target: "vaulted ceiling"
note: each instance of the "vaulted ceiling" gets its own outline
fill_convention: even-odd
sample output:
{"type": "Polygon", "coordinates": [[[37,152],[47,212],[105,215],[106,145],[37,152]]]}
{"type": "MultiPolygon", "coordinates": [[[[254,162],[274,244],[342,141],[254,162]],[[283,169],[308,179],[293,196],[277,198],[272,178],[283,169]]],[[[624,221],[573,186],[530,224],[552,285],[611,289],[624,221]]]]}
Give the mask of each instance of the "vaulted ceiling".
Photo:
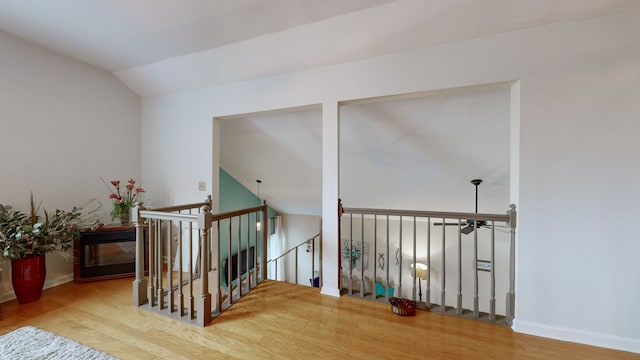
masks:
{"type": "Polygon", "coordinates": [[[9,1],[4,0],[0,2],[0,28],[5,31],[110,71],[115,72],[220,47],[321,20],[391,1],[389,0],[293,0],[180,0],[168,1],[146,0],[66,0],[62,2],[43,0],[9,1]]]}
{"type": "Polygon", "coordinates": [[[112,72],[141,96],[154,95],[326,66],[412,49],[448,43],[557,22],[574,21],[624,11],[639,4],[636,0],[439,0],[432,1],[416,0],[156,0],[0,0],[0,30],[112,72]]]}
{"type": "MultiPolygon", "coordinates": [[[[0,0],[0,29],[31,42],[111,72],[142,97],[152,96],[328,66],[418,48],[437,45],[558,22],[575,21],[624,11],[639,6],[637,0],[321,0],[64,0],[0,0]]],[[[460,211],[473,211],[473,188],[468,181],[479,176],[486,180],[481,187],[481,211],[503,211],[508,201],[509,175],[509,94],[503,87],[404,99],[383,99],[375,102],[345,105],[341,109],[341,191],[349,206],[412,208],[460,211]],[[408,197],[402,190],[412,189],[414,195],[408,197]]],[[[289,213],[319,214],[321,190],[320,181],[320,111],[312,109],[287,113],[255,115],[224,120],[222,163],[228,172],[251,190],[255,187],[255,178],[263,179],[262,194],[281,211],[289,213]],[[240,151],[238,145],[253,146],[251,151],[240,151]]]]}

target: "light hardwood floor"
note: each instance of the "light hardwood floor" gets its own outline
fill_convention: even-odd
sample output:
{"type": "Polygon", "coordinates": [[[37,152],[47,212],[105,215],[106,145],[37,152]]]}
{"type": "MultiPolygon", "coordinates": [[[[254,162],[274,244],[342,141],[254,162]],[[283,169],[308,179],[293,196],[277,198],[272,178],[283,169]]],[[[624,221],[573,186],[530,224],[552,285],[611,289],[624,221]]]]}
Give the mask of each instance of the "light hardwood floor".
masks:
{"type": "Polygon", "coordinates": [[[337,298],[320,295],[318,289],[271,281],[265,281],[230,309],[204,328],[167,318],[155,313],[133,307],[131,299],[132,279],[120,279],[82,284],[68,283],[45,291],[40,301],[20,306],[14,301],[2,304],[2,318],[0,322],[0,335],[26,325],[35,326],[75,340],[123,359],[347,359],[610,359],[640,359],[640,355],[518,334],[507,327],[418,310],[416,317],[403,317],[393,314],[387,304],[347,297],[337,298]]]}

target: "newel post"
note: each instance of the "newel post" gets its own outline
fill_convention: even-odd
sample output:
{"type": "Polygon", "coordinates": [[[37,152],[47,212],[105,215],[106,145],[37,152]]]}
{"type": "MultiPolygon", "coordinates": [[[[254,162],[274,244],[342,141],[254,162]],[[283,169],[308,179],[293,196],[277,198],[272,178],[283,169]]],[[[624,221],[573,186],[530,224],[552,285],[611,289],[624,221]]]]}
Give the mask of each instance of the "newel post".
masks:
{"type": "Polygon", "coordinates": [[[147,281],[144,276],[145,254],[145,249],[144,245],[145,239],[143,225],[143,220],[139,212],[144,209],[142,202],[137,202],[135,207],[132,210],[132,220],[134,224],[136,232],[136,244],[135,267],[135,279],[133,282],[133,305],[138,307],[147,302],[147,281]]]}
{"type": "Polygon", "coordinates": [[[210,211],[213,209],[213,203],[212,196],[213,195],[209,194],[206,199],[205,201],[210,211]]]}
{"type": "Polygon", "coordinates": [[[209,265],[210,247],[209,235],[212,222],[212,216],[210,207],[207,205],[202,205],[201,211],[198,215],[198,229],[200,236],[200,267],[199,271],[201,278],[201,282],[200,293],[196,299],[197,303],[196,307],[197,311],[197,316],[196,323],[200,326],[205,326],[211,319],[212,314],[211,307],[211,295],[208,288],[209,265]]]}

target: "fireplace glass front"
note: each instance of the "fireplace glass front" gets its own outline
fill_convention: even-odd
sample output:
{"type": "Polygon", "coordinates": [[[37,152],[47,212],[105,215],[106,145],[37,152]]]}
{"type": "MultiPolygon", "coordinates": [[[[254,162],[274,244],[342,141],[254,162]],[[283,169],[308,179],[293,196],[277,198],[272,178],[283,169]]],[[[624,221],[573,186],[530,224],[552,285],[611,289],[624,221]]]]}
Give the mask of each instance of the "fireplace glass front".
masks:
{"type": "MultiPolygon", "coordinates": [[[[82,232],[80,239],[74,245],[74,282],[83,282],[135,276],[135,269],[136,235],[135,227],[131,226],[110,225],[94,231],[82,232]]],[[[145,270],[146,266],[147,241],[145,241],[145,270]]]]}

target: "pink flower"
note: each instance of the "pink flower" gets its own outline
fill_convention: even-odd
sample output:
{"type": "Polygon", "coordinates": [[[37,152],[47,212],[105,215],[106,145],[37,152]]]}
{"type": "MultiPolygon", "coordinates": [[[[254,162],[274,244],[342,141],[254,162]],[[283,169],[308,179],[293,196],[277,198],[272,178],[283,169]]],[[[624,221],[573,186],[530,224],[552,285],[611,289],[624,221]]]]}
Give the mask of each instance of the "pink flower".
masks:
{"type": "Polygon", "coordinates": [[[136,181],[132,178],[128,179],[121,189],[119,180],[112,180],[111,182],[112,188],[105,180],[100,178],[110,191],[108,198],[113,200],[113,209],[111,213],[113,219],[118,218],[136,204],[136,198],[138,194],[146,192],[142,187],[136,187],[136,181]]]}

